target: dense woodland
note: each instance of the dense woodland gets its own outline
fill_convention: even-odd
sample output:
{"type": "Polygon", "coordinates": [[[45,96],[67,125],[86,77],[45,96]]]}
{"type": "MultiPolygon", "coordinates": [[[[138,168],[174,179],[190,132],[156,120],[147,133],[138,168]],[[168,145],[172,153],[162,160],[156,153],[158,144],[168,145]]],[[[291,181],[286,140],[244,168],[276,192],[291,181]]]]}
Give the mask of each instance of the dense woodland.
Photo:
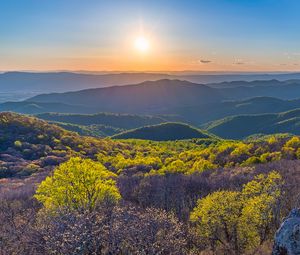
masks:
{"type": "Polygon", "coordinates": [[[0,195],[0,218],[2,223],[0,231],[0,254],[269,254],[272,247],[274,234],[281,221],[298,202],[300,173],[299,169],[300,149],[300,137],[288,135],[260,136],[253,137],[243,141],[223,140],[213,135],[204,138],[161,142],[146,140],[134,140],[102,139],[79,135],[33,117],[11,113],[0,113],[1,154],[0,159],[1,178],[0,195]]]}

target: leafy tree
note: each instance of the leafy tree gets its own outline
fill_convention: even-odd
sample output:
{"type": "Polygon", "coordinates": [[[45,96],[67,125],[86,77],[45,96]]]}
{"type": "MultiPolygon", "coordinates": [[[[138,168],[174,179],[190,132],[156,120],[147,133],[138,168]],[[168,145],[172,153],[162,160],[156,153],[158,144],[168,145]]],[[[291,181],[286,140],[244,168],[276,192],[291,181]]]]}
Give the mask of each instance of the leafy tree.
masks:
{"type": "Polygon", "coordinates": [[[14,146],[18,148],[21,148],[22,146],[22,142],[18,140],[17,139],[14,143],[14,146]]]}
{"type": "Polygon", "coordinates": [[[217,165],[214,164],[209,161],[204,159],[201,159],[197,161],[193,164],[192,169],[192,173],[195,172],[203,172],[203,171],[217,168],[217,165]]]}
{"type": "Polygon", "coordinates": [[[241,194],[239,192],[229,191],[219,191],[211,194],[202,199],[198,200],[197,205],[192,212],[190,218],[192,222],[197,222],[199,234],[201,238],[207,239],[213,248],[217,246],[220,243],[223,247],[225,251],[229,252],[235,250],[234,246],[238,244],[236,243],[237,237],[237,230],[239,219],[239,215],[242,209],[241,198],[240,199],[241,194]]]}
{"type": "Polygon", "coordinates": [[[267,176],[260,174],[252,181],[246,184],[242,191],[217,191],[199,200],[196,206],[190,216],[191,221],[196,223],[198,231],[200,237],[207,241],[212,249],[221,249],[224,254],[240,254],[246,251],[254,249],[269,237],[272,224],[277,212],[276,211],[278,202],[281,195],[281,188],[282,182],[281,177],[277,172],[272,172],[267,176]]]}
{"type": "Polygon", "coordinates": [[[107,201],[114,203],[120,199],[120,195],[115,182],[112,178],[116,175],[109,171],[101,164],[88,159],[83,159],[76,157],[58,166],[54,171],[53,175],[48,177],[41,183],[36,192],[35,196],[39,201],[43,203],[46,209],[57,209],[61,208],[80,209],[86,209],[91,210],[100,203],[107,201]]]}

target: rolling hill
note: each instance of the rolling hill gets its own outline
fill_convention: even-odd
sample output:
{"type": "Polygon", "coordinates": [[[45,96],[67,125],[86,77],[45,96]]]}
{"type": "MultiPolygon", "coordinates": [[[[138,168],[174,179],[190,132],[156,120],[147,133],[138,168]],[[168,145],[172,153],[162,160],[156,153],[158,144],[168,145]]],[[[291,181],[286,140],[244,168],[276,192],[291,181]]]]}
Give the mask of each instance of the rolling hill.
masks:
{"type": "Polygon", "coordinates": [[[130,129],[167,122],[167,119],[160,117],[141,115],[119,114],[108,113],[86,114],[72,114],[50,113],[36,114],[35,116],[39,118],[55,124],[62,127],[67,130],[76,132],[81,135],[85,135],[97,137],[105,137],[114,135],[130,129]]]}
{"type": "Polygon", "coordinates": [[[23,101],[21,102],[7,102],[0,104],[0,111],[4,112],[6,111],[10,111],[18,113],[29,114],[37,114],[49,112],[70,113],[91,113],[95,112],[95,109],[87,107],[80,105],[72,105],[61,103],[43,103],[27,101],[23,101]]]}
{"type": "Polygon", "coordinates": [[[276,98],[268,97],[255,97],[250,99],[231,101],[226,101],[202,105],[183,107],[179,107],[165,110],[160,113],[163,114],[173,114],[179,116],[187,122],[191,123],[197,126],[205,123],[223,118],[228,116],[246,114],[254,114],[273,113],[277,113],[292,110],[300,107],[300,99],[292,100],[284,100],[276,98]]]}
{"type": "Polygon", "coordinates": [[[115,127],[102,125],[100,124],[82,125],[67,123],[62,122],[48,121],[49,122],[47,123],[54,124],[61,127],[66,130],[75,132],[82,136],[89,136],[101,138],[108,137],[125,131],[125,129],[123,129],[115,127]]]}
{"type": "Polygon", "coordinates": [[[238,86],[226,88],[220,88],[219,90],[223,96],[225,98],[233,100],[238,100],[247,98],[264,96],[271,97],[276,97],[282,99],[295,99],[300,97],[300,84],[298,80],[290,82],[279,82],[275,80],[270,82],[268,81],[263,81],[268,84],[263,86],[261,81],[252,82],[253,86],[238,86]]]}
{"type": "Polygon", "coordinates": [[[112,112],[123,113],[146,114],[159,112],[163,109],[184,106],[198,105],[207,103],[218,102],[224,99],[218,90],[209,87],[204,85],[196,84],[185,81],[175,80],[161,80],[157,81],[149,81],[134,85],[120,86],[116,86],[107,88],[91,89],[73,92],[61,93],[44,94],[33,97],[29,101],[41,103],[42,102],[62,103],[74,105],[83,105],[87,107],[97,108],[98,112],[112,112]]]}
{"type": "MultiPolygon", "coordinates": [[[[251,99],[239,100],[223,101],[204,104],[200,104],[189,106],[165,108],[156,111],[154,114],[163,115],[162,118],[171,121],[177,121],[188,122],[194,125],[200,125],[205,123],[211,121],[234,115],[247,114],[277,113],[299,108],[300,108],[300,100],[284,100],[276,98],[266,97],[256,97],[251,99]]],[[[74,105],[62,103],[43,103],[37,102],[26,101],[22,102],[9,102],[0,104],[0,111],[11,111],[26,114],[39,114],[51,112],[66,113],[66,115],[44,114],[39,117],[55,121],[67,122],[80,125],[84,123],[93,124],[103,124],[103,117],[100,121],[96,121],[97,117],[89,115],[80,117],[80,121],[77,117],[82,114],[97,114],[98,113],[97,109],[90,107],[79,105],[74,105]],[[76,115],[68,116],[69,113],[76,115]],[[86,119],[91,119],[86,123],[86,119]]],[[[118,120],[121,120],[122,114],[117,114],[114,116],[118,116],[118,120]]],[[[146,123],[148,125],[159,123],[146,123]]],[[[130,128],[140,127],[138,126],[131,127],[130,128]]],[[[104,125],[108,125],[105,122],[104,125]]]]}
{"type": "Polygon", "coordinates": [[[214,88],[205,85],[193,83],[181,80],[165,80],[149,81],[138,84],[95,89],[89,89],[72,92],[44,94],[32,97],[28,101],[39,103],[62,103],[72,105],[82,105],[86,107],[95,109],[99,112],[131,113],[136,114],[160,114],[166,112],[175,114],[178,112],[171,112],[174,108],[187,107],[194,107],[207,104],[221,103],[226,100],[236,101],[245,100],[254,97],[273,97],[285,100],[300,98],[300,86],[299,81],[280,82],[275,80],[267,81],[259,81],[251,82],[251,86],[242,86],[214,88]]]}
{"type": "Polygon", "coordinates": [[[85,137],[69,131],[40,119],[33,117],[7,112],[0,112],[0,178],[15,177],[23,177],[41,171],[49,171],[55,166],[75,155],[84,157],[88,156],[92,158],[101,151],[108,150],[113,147],[122,148],[123,145],[117,142],[106,139],[98,139],[90,137],[85,137]]]}
{"type": "Polygon", "coordinates": [[[186,124],[180,123],[174,123],[168,122],[170,123],[164,123],[156,125],[148,126],[127,131],[116,135],[111,138],[118,139],[140,139],[144,140],[163,141],[180,140],[196,138],[209,138],[213,137],[207,133],[192,127],[186,124]]]}
{"type": "Polygon", "coordinates": [[[241,139],[254,134],[266,134],[285,133],[289,133],[293,134],[298,135],[300,134],[300,109],[297,109],[289,111],[275,114],[243,115],[231,116],[220,120],[214,121],[203,126],[207,131],[219,136],[223,138],[232,139],[241,139]]]}
{"type": "Polygon", "coordinates": [[[167,120],[160,117],[148,116],[139,115],[121,114],[106,113],[88,114],[69,114],[49,113],[40,114],[36,115],[38,118],[50,121],[60,122],[86,126],[95,124],[100,125],[109,126],[124,129],[131,129],[148,125],[153,125],[165,122],[167,122],[167,120]]]}

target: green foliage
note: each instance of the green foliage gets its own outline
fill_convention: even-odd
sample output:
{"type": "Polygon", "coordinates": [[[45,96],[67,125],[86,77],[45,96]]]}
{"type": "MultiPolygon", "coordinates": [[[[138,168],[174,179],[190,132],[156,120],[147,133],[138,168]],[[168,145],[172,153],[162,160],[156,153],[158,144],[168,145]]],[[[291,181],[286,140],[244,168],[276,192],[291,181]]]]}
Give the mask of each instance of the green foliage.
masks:
{"type": "MultiPolygon", "coordinates": [[[[197,206],[196,207],[191,214],[190,219],[194,222],[199,222],[199,233],[204,237],[209,238],[213,238],[215,237],[220,240],[224,239],[226,233],[222,232],[225,227],[229,233],[233,234],[237,226],[238,220],[238,215],[242,208],[241,200],[239,192],[231,191],[219,191],[211,194],[202,199],[198,200],[197,206]]],[[[231,240],[235,236],[228,236],[227,239],[231,240]]]]}
{"type": "MultiPolygon", "coordinates": [[[[108,203],[115,204],[122,197],[125,201],[139,206],[138,213],[148,207],[156,207],[176,214],[187,227],[186,221],[190,215],[192,228],[197,234],[195,241],[201,243],[200,247],[190,244],[199,250],[210,245],[211,249],[222,254],[237,254],[252,253],[260,244],[271,240],[278,222],[274,219],[282,217],[277,208],[284,208],[279,202],[283,198],[291,204],[283,206],[288,210],[295,199],[283,197],[281,177],[277,172],[271,172],[268,176],[258,175],[253,179],[254,172],[267,172],[270,167],[237,167],[288,159],[300,158],[300,137],[282,136],[270,136],[242,141],[234,141],[211,138],[170,141],[128,140],[97,139],[90,137],[82,137],[74,133],[35,118],[8,113],[1,113],[0,118],[0,178],[33,175],[29,178],[23,179],[14,178],[13,187],[21,188],[20,182],[24,181],[24,186],[31,190],[41,178],[55,168],[54,173],[39,185],[35,197],[44,205],[46,214],[50,219],[54,215],[72,223],[72,231],[78,226],[75,218],[70,219],[65,215],[81,215],[84,210],[94,214],[103,209],[112,209],[108,203]],[[67,213],[56,214],[53,210],[67,213]],[[247,180],[252,180],[242,187],[247,180]],[[221,192],[220,185],[225,189],[221,192]],[[116,179],[118,183],[119,191],[116,185],[116,179]],[[201,198],[195,207],[196,201],[201,198]]],[[[277,165],[286,181],[288,176],[293,179],[297,169],[297,161],[282,160],[277,165]],[[284,170],[287,163],[292,164],[293,172],[284,170]]],[[[138,231],[133,232],[132,239],[140,230],[144,235],[143,216],[140,221],[131,229],[141,226],[138,231]]],[[[82,233],[81,229],[74,240],[77,246],[82,233]]],[[[116,237],[119,238],[119,230],[123,230],[123,226],[116,230],[116,237]]],[[[55,225],[60,230],[64,231],[64,226],[55,225]]],[[[158,232],[164,238],[168,232],[158,232]]],[[[8,180],[0,180],[4,186],[8,180]]],[[[129,226],[127,214],[124,220],[129,226]]],[[[65,242],[64,232],[61,241],[65,242]]],[[[295,178],[293,185],[298,186],[295,178]]],[[[6,185],[2,190],[8,190],[6,185]]],[[[286,190],[291,191],[290,185],[286,190]]],[[[85,222],[90,223],[90,218],[85,222]]]]}
{"type": "Polygon", "coordinates": [[[127,131],[116,135],[112,137],[115,139],[138,139],[158,141],[165,141],[180,140],[196,138],[211,138],[212,136],[205,132],[192,127],[186,124],[180,123],[165,123],[151,126],[147,126],[127,131]]]}
{"type": "Polygon", "coordinates": [[[46,178],[38,187],[35,197],[41,202],[42,202],[46,209],[51,209],[67,208],[80,210],[81,209],[92,209],[96,206],[106,201],[115,203],[121,198],[115,182],[112,178],[116,175],[109,171],[101,164],[88,159],[72,158],[70,160],[62,164],[55,169],[53,175],[46,178]]]}
{"type": "Polygon", "coordinates": [[[0,161],[0,168],[5,170],[6,175],[1,174],[0,178],[15,176],[23,176],[35,172],[25,167],[30,163],[35,164],[38,171],[43,168],[48,169],[58,164],[53,164],[53,160],[49,161],[48,158],[56,158],[57,163],[65,161],[69,158],[74,156],[87,157],[95,159],[97,153],[101,152],[114,150],[113,147],[120,149],[126,147],[119,142],[104,139],[100,140],[90,137],[82,137],[75,133],[67,131],[59,127],[33,117],[6,112],[0,113],[0,155],[8,155],[10,156],[0,161]],[[51,161],[51,164],[46,163],[51,161]]]}
{"type": "Polygon", "coordinates": [[[102,154],[98,154],[98,160],[103,164],[107,164],[113,170],[119,172],[117,173],[121,173],[123,169],[127,169],[131,167],[139,165],[142,166],[148,166],[152,168],[150,169],[157,169],[161,167],[162,163],[160,158],[156,156],[144,155],[142,153],[138,152],[133,156],[132,156],[124,150],[123,154],[119,153],[115,155],[110,156],[102,154]]]}
{"type": "Polygon", "coordinates": [[[199,200],[196,206],[190,216],[191,221],[196,223],[199,236],[210,243],[212,247],[220,246],[229,252],[235,251],[237,255],[254,249],[269,237],[272,221],[275,216],[276,206],[281,196],[282,180],[280,175],[276,172],[272,172],[266,176],[261,174],[255,177],[255,179],[245,185],[242,191],[217,191],[199,200]]]}
{"type": "Polygon", "coordinates": [[[112,136],[125,131],[126,130],[140,127],[148,125],[152,125],[162,123],[167,121],[163,119],[164,118],[145,115],[116,114],[112,113],[83,114],[74,114],[52,113],[45,113],[41,114],[38,114],[37,117],[44,119],[61,127],[67,130],[71,131],[76,132],[81,135],[97,137],[105,137],[112,136]]]}
{"type": "Polygon", "coordinates": [[[2,173],[10,173],[6,176],[18,176],[27,175],[36,171],[24,171],[24,164],[17,159],[21,158],[37,165],[37,171],[43,168],[55,166],[71,157],[87,157],[95,160],[96,158],[112,172],[120,174],[134,168],[140,169],[140,174],[147,174],[151,172],[151,175],[159,174],[160,175],[176,173],[190,174],[222,168],[240,166],[248,166],[253,164],[270,162],[282,159],[295,159],[300,158],[299,137],[277,136],[270,136],[256,140],[240,141],[221,140],[214,137],[196,139],[158,142],[146,140],[124,140],[98,139],[90,137],[82,137],[72,132],[67,131],[55,125],[34,118],[10,113],[2,113],[0,120],[0,153],[12,155],[13,159],[8,159],[7,163],[0,163],[1,168],[6,170],[2,173]],[[21,147],[14,146],[16,141],[22,143],[21,147]]]}
{"type": "Polygon", "coordinates": [[[129,147],[125,150],[117,150],[107,153],[102,153],[98,155],[98,160],[106,166],[112,171],[120,173],[135,166],[148,166],[148,172],[151,171],[151,175],[156,174],[177,173],[192,174],[224,167],[245,166],[261,163],[265,163],[279,160],[285,158],[297,158],[297,150],[300,153],[298,149],[292,148],[285,145],[289,140],[290,137],[276,138],[272,141],[266,140],[260,140],[256,142],[231,141],[210,139],[210,143],[201,143],[202,139],[195,139],[184,141],[176,141],[162,142],[135,140],[121,141],[129,147]]]}
{"type": "Polygon", "coordinates": [[[269,134],[284,133],[288,133],[296,135],[300,135],[299,129],[300,121],[300,109],[296,109],[290,111],[281,113],[277,113],[250,115],[239,115],[227,117],[220,120],[213,121],[206,126],[207,130],[212,133],[226,139],[242,139],[255,134],[269,134]]]}
{"type": "Polygon", "coordinates": [[[104,137],[111,136],[124,131],[124,129],[108,126],[98,124],[86,125],[70,124],[72,123],[57,122],[49,121],[49,123],[52,123],[57,125],[65,129],[70,131],[77,132],[79,135],[97,137],[104,137]]]}
{"type": "Polygon", "coordinates": [[[14,146],[18,148],[21,148],[22,146],[22,142],[18,140],[17,139],[14,143],[14,146]]]}

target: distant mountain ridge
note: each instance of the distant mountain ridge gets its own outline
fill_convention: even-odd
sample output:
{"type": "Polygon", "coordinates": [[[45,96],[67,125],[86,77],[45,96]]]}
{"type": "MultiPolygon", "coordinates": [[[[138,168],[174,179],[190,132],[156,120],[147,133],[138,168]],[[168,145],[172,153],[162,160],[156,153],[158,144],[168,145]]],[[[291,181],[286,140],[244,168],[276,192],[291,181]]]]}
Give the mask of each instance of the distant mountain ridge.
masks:
{"type": "Polygon", "coordinates": [[[98,112],[109,112],[139,114],[160,114],[164,112],[170,113],[170,109],[175,108],[200,106],[200,105],[220,103],[227,100],[243,100],[254,97],[274,97],[282,99],[293,99],[300,98],[300,82],[294,81],[287,82],[271,81],[266,81],[266,85],[261,81],[251,82],[252,86],[243,86],[220,88],[213,88],[207,85],[192,83],[187,81],[163,79],[164,80],[142,82],[142,83],[132,85],[116,86],[104,88],[90,89],[72,92],[43,94],[31,98],[27,101],[42,103],[63,103],[73,105],[82,105],[86,107],[97,109],[98,112]],[[255,84],[261,84],[256,86],[255,84]]]}
{"type": "Polygon", "coordinates": [[[36,114],[48,112],[70,113],[92,113],[96,111],[96,109],[91,108],[80,105],[73,105],[61,103],[42,103],[26,101],[21,101],[23,102],[8,102],[0,104],[0,111],[11,111],[24,114],[36,114]]]}
{"type": "Polygon", "coordinates": [[[143,126],[159,124],[168,121],[161,117],[149,116],[136,115],[124,114],[100,113],[94,114],[66,114],[48,113],[43,114],[39,114],[35,116],[42,120],[52,121],[66,123],[81,125],[85,125],[86,126],[95,124],[98,125],[103,125],[117,128],[126,129],[131,129],[143,126]]]}
{"type": "Polygon", "coordinates": [[[236,100],[226,101],[203,105],[190,106],[186,107],[179,107],[165,110],[160,113],[163,114],[175,114],[182,117],[186,121],[194,124],[195,125],[199,125],[228,116],[246,114],[278,113],[291,110],[296,108],[300,108],[300,99],[292,100],[284,100],[272,97],[255,97],[248,99],[240,100],[236,100]]]}
{"type": "MultiPolygon", "coordinates": [[[[285,100],[269,97],[254,97],[254,98],[242,100],[236,100],[216,102],[205,104],[200,104],[189,106],[174,107],[161,109],[153,114],[164,115],[168,115],[168,120],[178,120],[191,123],[198,125],[211,121],[233,115],[248,114],[276,113],[291,110],[296,108],[300,108],[300,99],[292,100],[285,100]]],[[[84,105],[75,105],[59,103],[43,103],[37,102],[26,101],[22,102],[9,102],[0,104],[0,111],[11,111],[26,114],[39,114],[53,112],[71,114],[96,114],[100,112],[97,108],[82,106],[84,105]]]]}
{"type": "Polygon", "coordinates": [[[8,72],[0,74],[0,88],[1,92],[16,92],[20,91],[45,93],[56,92],[74,91],[89,88],[98,88],[118,85],[133,84],[142,82],[148,80],[157,80],[171,77],[167,74],[153,73],[128,73],[106,74],[88,74],[68,72],[47,72],[43,73],[21,72],[8,72]]]}
{"type": "Polygon", "coordinates": [[[289,133],[297,135],[300,135],[300,109],[296,109],[289,111],[280,113],[251,115],[240,115],[227,117],[207,124],[203,126],[207,131],[219,136],[223,138],[232,139],[241,139],[254,134],[266,134],[285,133],[289,133]]]}
{"type": "Polygon", "coordinates": [[[255,73],[244,74],[234,73],[235,74],[227,73],[213,73],[209,74],[182,73],[128,72],[111,73],[75,72],[64,71],[62,72],[30,72],[13,71],[9,72],[0,73],[0,88],[2,92],[8,92],[20,90],[28,92],[36,91],[41,93],[54,92],[62,92],[78,90],[88,88],[95,88],[138,83],[145,81],[152,81],[162,79],[177,79],[186,80],[195,83],[204,83],[204,84],[225,82],[240,81],[270,80],[275,79],[279,81],[282,81],[294,79],[300,79],[300,73],[275,73],[271,74],[255,73]]]}
{"type": "Polygon", "coordinates": [[[218,102],[224,99],[220,92],[216,89],[211,88],[205,85],[197,84],[186,81],[163,79],[165,80],[149,81],[138,84],[132,85],[108,87],[109,88],[90,89],[73,92],[60,93],[44,94],[30,98],[28,101],[39,102],[50,102],[83,105],[86,107],[90,107],[97,108],[99,112],[113,112],[122,113],[145,114],[158,112],[166,108],[203,104],[207,103],[218,102]]]}

